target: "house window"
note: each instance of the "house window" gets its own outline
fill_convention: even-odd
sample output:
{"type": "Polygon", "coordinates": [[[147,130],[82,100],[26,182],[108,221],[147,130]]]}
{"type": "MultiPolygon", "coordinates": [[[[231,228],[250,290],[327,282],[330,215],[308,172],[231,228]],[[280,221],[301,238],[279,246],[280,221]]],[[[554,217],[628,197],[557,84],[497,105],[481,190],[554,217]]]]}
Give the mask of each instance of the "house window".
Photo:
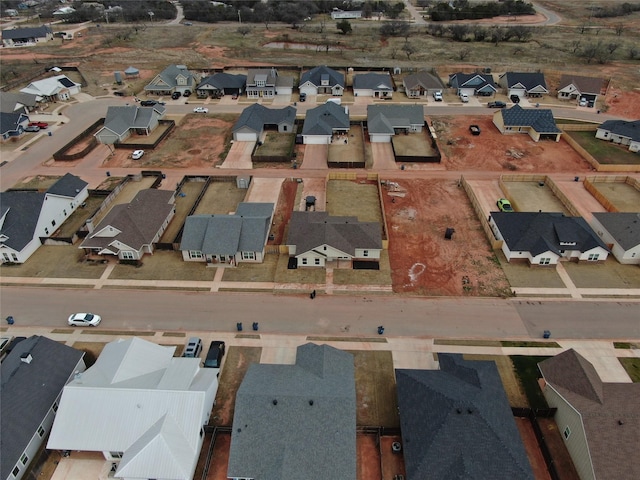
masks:
{"type": "Polygon", "coordinates": [[[55,220],[52,220],[51,223],[52,226],[55,226],[56,224],[55,220]]]}
{"type": "Polygon", "coordinates": [[[302,264],[305,265],[307,265],[308,261],[306,258],[303,258],[302,260],[302,264]]]}
{"type": "Polygon", "coordinates": [[[363,253],[363,257],[368,257],[369,255],[369,254],[368,250],[364,250],[363,253]]]}
{"type": "Polygon", "coordinates": [[[13,476],[16,477],[17,477],[20,471],[19,467],[16,466],[13,470],[12,473],[13,476]]]}
{"type": "Polygon", "coordinates": [[[37,431],[37,434],[41,437],[43,437],[45,433],[45,431],[43,427],[41,426],[40,425],[37,431]]]}
{"type": "Polygon", "coordinates": [[[20,462],[24,465],[26,465],[27,464],[29,459],[27,455],[23,453],[20,459],[20,462]]]}
{"type": "Polygon", "coordinates": [[[189,258],[202,258],[202,256],[203,256],[201,251],[189,251],[189,258]]]}
{"type": "Polygon", "coordinates": [[[48,235],[49,233],[49,229],[47,228],[43,229],[45,230],[45,234],[48,235]]]}
{"type": "Polygon", "coordinates": [[[10,262],[10,258],[8,254],[7,253],[3,253],[4,260],[7,262],[10,262]]]}
{"type": "Polygon", "coordinates": [[[68,216],[67,215],[66,209],[63,209],[63,212],[64,216],[68,216]]]}
{"type": "Polygon", "coordinates": [[[12,258],[14,262],[17,262],[18,260],[18,258],[16,254],[14,253],[12,253],[12,258]]]}
{"type": "Polygon", "coordinates": [[[569,438],[571,434],[571,430],[570,430],[569,426],[567,426],[564,431],[563,434],[566,440],[567,439],[569,438]]]}
{"type": "Polygon", "coordinates": [[[266,80],[262,80],[256,80],[256,86],[259,87],[265,87],[266,85],[266,80]]]}
{"type": "Polygon", "coordinates": [[[123,251],[121,254],[123,259],[128,260],[132,260],[134,259],[134,255],[133,252],[129,251],[123,251]]]}
{"type": "Polygon", "coordinates": [[[242,259],[245,260],[255,260],[255,253],[253,252],[242,252],[242,259]]]}
{"type": "Polygon", "coordinates": [[[225,262],[226,260],[226,256],[224,255],[220,255],[219,257],[219,261],[221,262],[225,262]]]}
{"type": "Polygon", "coordinates": [[[326,251],[327,249],[326,245],[324,246],[323,247],[323,251],[326,251]]]}
{"type": "Polygon", "coordinates": [[[542,258],[539,260],[539,264],[542,265],[549,265],[551,259],[549,258],[542,258]]]}
{"type": "Polygon", "coordinates": [[[316,265],[320,265],[320,260],[319,258],[315,258],[314,260],[314,264],[316,265]]]}
{"type": "Polygon", "coordinates": [[[56,402],[55,401],[52,408],[54,412],[57,412],[58,408],[58,403],[56,402]]]}
{"type": "Polygon", "coordinates": [[[588,261],[597,261],[599,258],[599,254],[597,253],[593,254],[589,254],[588,259],[588,261]]]}

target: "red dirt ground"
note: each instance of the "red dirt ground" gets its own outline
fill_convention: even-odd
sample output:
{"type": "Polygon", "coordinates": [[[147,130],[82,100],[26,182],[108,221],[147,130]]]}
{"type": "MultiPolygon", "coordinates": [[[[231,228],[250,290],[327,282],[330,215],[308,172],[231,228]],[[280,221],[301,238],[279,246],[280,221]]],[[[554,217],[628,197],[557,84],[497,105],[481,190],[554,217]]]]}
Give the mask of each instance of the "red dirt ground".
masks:
{"type": "Polygon", "coordinates": [[[459,116],[455,117],[440,117],[432,119],[438,135],[438,143],[443,155],[442,165],[449,170],[483,170],[530,173],[546,172],[544,173],[591,171],[590,165],[567,143],[561,138],[560,142],[548,141],[535,142],[526,134],[518,134],[502,135],[492,122],[492,117],[478,117],[459,116]],[[470,124],[480,125],[481,136],[472,136],[468,129],[470,124]],[[522,154],[522,158],[516,158],[508,152],[522,154]]]}
{"type": "Polygon", "coordinates": [[[356,478],[359,480],[379,480],[383,478],[380,464],[380,453],[379,453],[375,435],[362,434],[358,434],[356,438],[357,460],[357,474],[356,478]]]}
{"type": "Polygon", "coordinates": [[[281,191],[275,213],[273,217],[271,232],[274,236],[274,240],[269,240],[268,244],[273,245],[279,245],[284,243],[284,235],[285,229],[289,222],[293,210],[298,187],[298,183],[293,179],[285,179],[282,185],[281,191]]]}
{"type": "Polygon", "coordinates": [[[387,479],[392,479],[399,474],[406,476],[404,460],[402,453],[393,453],[391,445],[394,441],[402,442],[401,436],[382,436],[380,439],[380,448],[382,459],[382,470],[383,476],[378,478],[387,479]]]}
{"type": "Polygon", "coordinates": [[[515,417],[516,424],[523,442],[530,463],[536,480],[551,480],[551,477],[549,473],[532,426],[530,420],[526,418],[515,417]]]}
{"type": "Polygon", "coordinates": [[[631,120],[637,120],[640,116],[640,91],[624,91],[612,84],[606,97],[606,103],[608,107],[607,113],[631,120]]]}
{"type": "MultiPolygon", "coordinates": [[[[227,433],[218,433],[215,440],[215,443],[211,458],[211,462],[207,473],[206,480],[227,480],[227,473],[230,447],[231,435],[227,433]]],[[[196,472],[195,478],[201,478],[196,472]]],[[[201,459],[205,456],[201,453],[201,459]]]]}
{"type": "Polygon", "coordinates": [[[419,179],[412,179],[410,183],[402,180],[396,181],[407,193],[404,198],[390,196],[383,192],[383,201],[389,229],[389,254],[392,273],[393,291],[397,293],[411,293],[423,295],[466,295],[499,296],[508,294],[509,285],[494,256],[478,220],[464,191],[455,181],[419,179]],[[444,239],[445,230],[450,227],[456,229],[451,241],[444,239]]]}

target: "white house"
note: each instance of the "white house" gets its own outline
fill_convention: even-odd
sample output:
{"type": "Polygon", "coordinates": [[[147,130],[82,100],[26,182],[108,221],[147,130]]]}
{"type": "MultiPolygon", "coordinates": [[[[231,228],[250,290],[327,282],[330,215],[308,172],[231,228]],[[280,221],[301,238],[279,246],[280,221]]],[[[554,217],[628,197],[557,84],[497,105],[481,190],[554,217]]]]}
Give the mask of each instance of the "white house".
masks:
{"type": "Polygon", "coordinates": [[[596,138],[627,146],[628,145],[630,152],[640,152],[640,120],[633,121],[615,120],[607,120],[600,125],[596,132],[596,138]]]}
{"type": "MultiPolygon", "coordinates": [[[[2,31],[2,38],[3,46],[7,47],[20,46],[32,46],[38,43],[45,42],[53,40],[53,33],[49,25],[43,25],[45,26],[20,28],[13,28],[2,31]]],[[[7,13],[8,9],[4,12],[7,13]]]]}
{"type": "Polygon", "coordinates": [[[612,212],[598,212],[593,214],[592,226],[594,230],[603,241],[610,248],[612,253],[619,262],[623,264],[640,264],[640,213],[612,212]]]}
{"type": "Polygon", "coordinates": [[[59,75],[45,79],[32,82],[24,88],[20,90],[21,92],[36,95],[38,101],[65,101],[70,100],[72,96],[81,92],[81,84],[72,81],[65,75],[59,75]]]}

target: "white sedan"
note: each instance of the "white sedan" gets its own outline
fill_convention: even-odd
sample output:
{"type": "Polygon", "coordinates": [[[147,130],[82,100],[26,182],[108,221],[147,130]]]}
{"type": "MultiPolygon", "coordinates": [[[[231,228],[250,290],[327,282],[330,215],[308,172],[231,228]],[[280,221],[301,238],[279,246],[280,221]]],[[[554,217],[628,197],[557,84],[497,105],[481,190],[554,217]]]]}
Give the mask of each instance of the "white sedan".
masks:
{"type": "Polygon", "coordinates": [[[141,158],[144,154],[144,150],[134,150],[132,154],[132,158],[133,160],[137,160],[141,158]]]}
{"type": "Polygon", "coordinates": [[[195,107],[193,111],[195,113],[208,113],[208,108],[202,107],[195,107]]]}
{"type": "Polygon", "coordinates": [[[101,317],[97,315],[89,313],[77,313],[71,315],[68,319],[68,324],[71,326],[97,326],[101,321],[101,317]]]}

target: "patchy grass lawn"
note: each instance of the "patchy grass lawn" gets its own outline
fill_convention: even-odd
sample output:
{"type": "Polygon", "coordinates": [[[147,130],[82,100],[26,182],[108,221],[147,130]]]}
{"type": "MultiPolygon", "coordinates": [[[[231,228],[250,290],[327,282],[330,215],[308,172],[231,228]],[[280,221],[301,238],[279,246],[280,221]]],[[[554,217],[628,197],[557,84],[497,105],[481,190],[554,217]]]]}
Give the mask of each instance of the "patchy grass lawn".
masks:
{"type": "Polygon", "coordinates": [[[565,286],[555,268],[532,268],[526,263],[521,263],[517,262],[509,263],[501,250],[497,250],[496,255],[511,287],[559,288],[564,288],[565,286]]]}
{"type": "Polygon", "coordinates": [[[378,222],[382,224],[382,217],[377,185],[369,182],[360,183],[355,181],[337,180],[330,180],[327,184],[326,200],[326,205],[329,215],[334,216],[356,216],[360,222],[378,222]]]}
{"type": "Polygon", "coordinates": [[[631,379],[635,383],[640,383],[640,358],[633,357],[631,358],[617,358],[625,369],[631,379]]]}
{"type": "Polygon", "coordinates": [[[77,245],[62,246],[58,245],[42,245],[24,264],[14,265],[0,265],[0,276],[7,277],[65,278],[92,279],[100,278],[106,268],[105,264],[85,263],[81,261],[84,255],[77,245]]]}
{"type": "Polygon", "coordinates": [[[573,282],[578,288],[609,288],[613,289],[618,288],[622,289],[635,288],[640,288],[640,268],[636,265],[625,265],[618,262],[613,255],[609,255],[606,261],[595,265],[587,263],[566,262],[562,263],[573,282]]]}
{"type": "Polygon", "coordinates": [[[273,282],[275,277],[279,255],[265,255],[264,261],[258,264],[240,263],[236,268],[225,268],[222,280],[226,282],[273,282]]]}
{"type": "Polygon", "coordinates": [[[166,251],[156,250],[153,255],[145,255],[142,260],[142,266],[138,267],[133,265],[117,264],[108,278],[113,279],[146,280],[175,280],[198,281],[212,281],[216,272],[216,268],[206,267],[205,263],[197,262],[187,262],[183,261],[181,253],[176,251],[166,251]]]}
{"type": "Polygon", "coordinates": [[[595,130],[593,131],[573,131],[565,132],[586,150],[601,164],[632,165],[636,165],[640,164],[640,155],[629,151],[627,147],[603,140],[595,138],[595,130]]]}
{"type": "Polygon", "coordinates": [[[511,361],[515,370],[515,373],[524,392],[528,400],[528,406],[532,408],[549,408],[537,380],[541,377],[537,364],[542,361],[551,357],[547,356],[510,356],[511,361]]]}
{"type": "Polygon", "coordinates": [[[295,140],[295,133],[290,134],[268,131],[262,145],[257,147],[255,154],[259,156],[291,156],[295,140]]]}
{"type": "Polygon", "coordinates": [[[288,269],[288,255],[279,255],[275,275],[275,282],[280,283],[292,283],[315,284],[324,284],[326,281],[326,273],[325,269],[319,268],[308,268],[288,269]]]}

